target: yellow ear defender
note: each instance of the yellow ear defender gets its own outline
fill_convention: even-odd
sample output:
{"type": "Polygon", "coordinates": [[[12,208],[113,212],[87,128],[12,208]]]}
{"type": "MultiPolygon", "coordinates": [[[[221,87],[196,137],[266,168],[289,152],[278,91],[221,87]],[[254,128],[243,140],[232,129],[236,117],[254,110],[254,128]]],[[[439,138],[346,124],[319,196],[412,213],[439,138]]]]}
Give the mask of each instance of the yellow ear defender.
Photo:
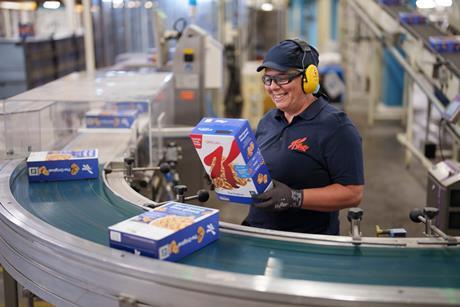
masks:
{"type": "Polygon", "coordinates": [[[312,53],[313,51],[311,46],[304,41],[297,39],[293,39],[288,41],[292,41],[303,51],[302,66],[303,71],[302,80],[302,86],[304,93],[309,94],[313,93],[317,93],[319,89],[319,74],[318,69],[314,64],[310,64],[307,68],[304,63],[306,56],[308,52],[312,53]]]}
{"type": "Polygon", "coordinates": [[[303,90],[306,94],[315,93],[319,90],[319,73],[317,67],[312,64],[307,67],[307,68],[304,73],[303,78],[303,90]]]}

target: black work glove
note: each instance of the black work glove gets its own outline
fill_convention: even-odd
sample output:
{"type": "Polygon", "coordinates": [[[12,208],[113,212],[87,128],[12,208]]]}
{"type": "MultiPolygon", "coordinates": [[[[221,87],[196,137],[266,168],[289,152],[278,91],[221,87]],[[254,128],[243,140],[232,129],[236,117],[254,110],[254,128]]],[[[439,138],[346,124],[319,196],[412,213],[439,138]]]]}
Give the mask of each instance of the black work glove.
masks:
{"type": "Polygon", "coordinates": [[[252,199],[254,200],[254,206],[258,208],[268,209],[266,210],[281,211],[286,210],[292,208],[301,208],[303,201],[303,190],[294,190],[279,181],[273,180],[274,186],[272,189],[261,194],[252,195],[252,199]]]}

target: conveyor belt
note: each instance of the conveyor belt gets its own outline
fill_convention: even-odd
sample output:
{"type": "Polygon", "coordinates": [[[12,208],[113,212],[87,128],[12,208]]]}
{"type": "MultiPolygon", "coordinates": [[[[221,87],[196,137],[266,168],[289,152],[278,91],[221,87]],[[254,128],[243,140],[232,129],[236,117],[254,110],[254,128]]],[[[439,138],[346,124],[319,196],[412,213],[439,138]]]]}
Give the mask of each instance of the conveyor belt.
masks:
{"type": "MultiPolygon", "coordinates": [[[[262,238],[241,234],[228,233],[223,231],[218,241],[183,259],[183,264],[223,271],[256,275],[265,275],[268,259],[276,259],[277,276],[284,278],[357,284],[421,287],[449,288],[456,289],[460,288],[460,248],[454,247],[436,248],[371,247],[337,246],[319,245],[262,238]]],[[[102,179],[29,184],[24,168],[12,179],[11,186],[14,197],[25,209],[46,222],[65,231],[94,242],[108,246],[108,226],[140,213],[141,209],[115,197],[103,184],[102,179]]]]}
{"type": "Polygon", "coordinates": [[[27,210],[37,217],[58,228],[75,235],[94,242],[108,246],[108,226],[119,222],[123,220],[141,213],[142,209],[130,205],[126,202],[109,194],[111,192],[104,188],[101,180],[63,181],[59,182],[33,183],[29,184],[25,168],[17,178],[11,184],[12,192],[18,202],[27,210]]]}
{"type": "MultiPolygon", "coordinates": [[[[435,53],[442,59],[449,64],[449,66],[454,73],[455,73],[457,77],[460,77],[460,53],[439,53],[430,46],[429,41],[429,36],[442,36],[447,35],[428,21],[426,24],[420,25],[412,25],[401,23],[402,26],[406,28],[409,32],[417,38],[423,41],[425,47],[429,49],[434,53],[435,53]]],[[[395,20],[399,20],[399,12],[413,12],[413,9],[406,6],[396,5],[381,5],[395,20]]]]}

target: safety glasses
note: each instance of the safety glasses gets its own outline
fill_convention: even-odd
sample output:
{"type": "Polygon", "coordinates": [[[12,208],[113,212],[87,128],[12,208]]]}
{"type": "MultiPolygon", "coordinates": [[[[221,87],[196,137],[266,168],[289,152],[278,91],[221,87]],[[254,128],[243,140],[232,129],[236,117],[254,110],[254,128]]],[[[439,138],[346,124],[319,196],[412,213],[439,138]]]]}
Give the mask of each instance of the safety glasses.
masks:
{"type": "Polygon", "coordinates": [[[295,73],[286,74],[274,75],[272,76],[268,75],[264,75],[262,76],[262,80],[265,86],[270,86],[273,80],[279,86],[288,84],[289,83],[303,73],[301,72],[293,72],[295,73]]]}

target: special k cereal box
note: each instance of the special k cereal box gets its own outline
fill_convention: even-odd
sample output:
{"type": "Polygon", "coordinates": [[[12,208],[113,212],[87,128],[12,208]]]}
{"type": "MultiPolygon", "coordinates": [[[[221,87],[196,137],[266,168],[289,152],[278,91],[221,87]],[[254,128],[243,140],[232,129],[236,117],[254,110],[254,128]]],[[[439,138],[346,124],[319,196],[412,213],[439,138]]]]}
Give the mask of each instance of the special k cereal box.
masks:
{"type": "Polygon", "coordinates": [[[263,192],[270,188],[272,184],[270,176],[260,151],[256,143],[255,138],[247,120],[243,119],[211,118],[203,118],[200,122],[192,131],[190,136],[205,169],[214,184],[217,197],[221,200],[248,204],[252,203],[251,194],[258,194],[263,192]]]}
{"type": "Polygon", "coordinates": [[[27,160],[27,166],[29,182],[51,181],[68,180],[73,180],[95,178],[99,177],[98,160],[98,153],[97,149],[89,149],[90,150],[67,151],[53,151],[31,152],[27,160]]]}
{"type": "Polygon", "coordinates": [[[177,261],[197,250],[218,239],[219,235],[219,210],[175,202],[169,202],[164,205],[109,227],[109,238],[111,247],[131,252],[136,254],[168,261],[177,261]]]}

